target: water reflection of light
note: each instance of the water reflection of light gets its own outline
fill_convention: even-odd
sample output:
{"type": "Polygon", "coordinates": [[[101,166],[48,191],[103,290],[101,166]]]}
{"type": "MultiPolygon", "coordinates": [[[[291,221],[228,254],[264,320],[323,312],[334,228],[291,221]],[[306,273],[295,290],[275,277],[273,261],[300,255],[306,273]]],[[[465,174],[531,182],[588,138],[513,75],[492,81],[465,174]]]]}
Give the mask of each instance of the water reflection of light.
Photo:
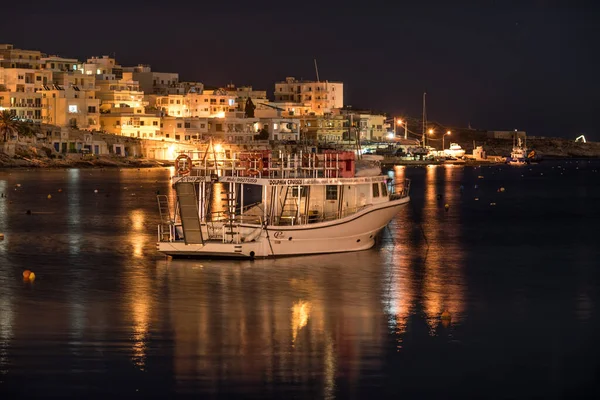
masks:
{"type": "Polygon", "coordinates": [[[335,399],[335,378],[336,374],[337,366],[335,355],[334,343],[331,337],[327,334],[325,346],[324,368],[325,372],[324,387],[324,399],[335,399]]]}
{"type": "Polygon", "coordinates": [[[12,293],[6,288],[2,288],[0,295],[0,384],[4,383],[2,377],[8,373],[8,368],[9,364],[8,357],[8,351],[13,334],[13,313],[11,297],[12,293]]]}
{"type": "Polygon", "coordinates": [[[310,314],[311,306],[309,302],[299,301],[293,304],[292,311],[292,341],[294,344],[300,330],[307,325],[308,319],[310,314]]]}
{"type": "MultiPolygon", "coordinates": [[[[5,198],[0,198],[0,233],[5,233],[7,224],[7,218],[8,202],[5,198]]],[[[6,190],[7,184],[5,180],[0,180],[0,194],[6,194],[6,190]]],[[[6,251],[6,244],[0,244],[0,254],[5,253],[6,251]]],[[[8,238],[3,239],[6,241],[8,238]]]]}
{"type": "Polygon", "coordinates": [[[132,339],[134,343],[132,350],[133,355],[132,358],[134,365],[138,366],[142,371],[145,367],[146,357],[146,348],[147,336],[149,328],[149,320],[148,322],[150,308],[148,296],[141,295],[143,296],[135,296],[132,306],[133,328],[133,332],[132,339]]]}
{"type": "Polygon", "coordinates": [[[456,323],[460,320],[463,309],[463,250],[461,245],[460,224],[460,199],[459,184],[454,178],[456,173],[459,179],[464,170],[459,168],[427,169],[426,178],[426,189],[424,213],[424,223],[429,246],[426,257],[423,291],[423,306],[430,329],[430,334],[434,335],[442,312],[447,309],[452,316],[452,322],[456,323]],[[436,180],[438,171],[444,174],[443,193],[436,193],[437,184],[436,180]],[[444,204],[450,205],[449,211],[444,210],[444,204]],[[439,200],[438,195],[442,196],[439,200]]]}
{"type": "Polygon", "coordinates": [[[67,215],[69,250],[72,255],[78,254],[80,250],[82,238],[81,231],[81,214],[80,181],[80,169],[69,169],[67,173],[68,177],[67,183],[68,187],[68,210],[67,215]]]}
{"type": "Polygon", "coordinates": [[[132,247],[134,257],[139,258],[143,257],[143,250],[144,244],[146,240],[144,233],[144,229],[145,215],[142,210],[137,209],[131,211],[129,216],[131,221],[131,232],[129,235],[129,240],[132,247]]]}

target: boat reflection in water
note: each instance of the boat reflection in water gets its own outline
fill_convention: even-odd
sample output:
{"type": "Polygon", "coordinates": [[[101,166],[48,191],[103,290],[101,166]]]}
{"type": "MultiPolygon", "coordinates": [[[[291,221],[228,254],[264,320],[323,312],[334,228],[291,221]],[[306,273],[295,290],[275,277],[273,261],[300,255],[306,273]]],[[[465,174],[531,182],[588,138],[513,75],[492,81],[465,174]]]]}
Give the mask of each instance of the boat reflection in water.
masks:
{"type": "MultiPolygon", "coordinates": [[[[461,168],[427,168],[423,210],[406,207],[384,232],[376,248],[344,257],[326,255],[277,260],[235,261],[202,261],[180,260],[158,261],[158,274],[164,282],[173,332],[174,350],[174,373],[179,392],[245,390],[272,393],[304,387],[321,390],[313,396],[327,397],[353,390],[354,381],[367,378],[380,379],[390,344],[402,351],[406,333],[414,328],[411,324],[426,325],[425,335],[438,335],[444,327],[439,315],[446,309],[452,314],[452,324],[461,323],[464,305],[463,250],[460,245],[459,207],[444,210],[444,203],[458,203],[461,168]],[[234,379],[236,389],[226,387],[226,382],[234,379]],[[422,226],[423,232],[415,224],[415,219],[422,226]],[[394,338],[395,344],[390,343],[390,332],[394,338]],[[437,194],[442,194],[441,206],[437,194]]],[[[403,180],[404,169],[398,167],[392,174],[403,180]]]]}
{"type": "Polygon", "coordinates": [[[308,385],[314,388],[314,380],[321,382],[318,397],[330,397],[334,394],[336,378],[341,372],[351,380],[364,371],[378,371],[381,367],[386,336],[384,315],[379,304],[381,289],[381,260],[378,251],[358,252],[350,263],[341,257],[321,256],[309,256],[291,263],[287,260],[264,260],[235,262],[174,260],[157,262],[170,294],[168,308],[172,323],[174,346],[174,374],[182,386],[179,391],[197,391],[196,385],[205,388],[233,378],[237,387],[262,387],[265,383],[267,392],[282,385],[294,390],[294,385],[308,385]]]}

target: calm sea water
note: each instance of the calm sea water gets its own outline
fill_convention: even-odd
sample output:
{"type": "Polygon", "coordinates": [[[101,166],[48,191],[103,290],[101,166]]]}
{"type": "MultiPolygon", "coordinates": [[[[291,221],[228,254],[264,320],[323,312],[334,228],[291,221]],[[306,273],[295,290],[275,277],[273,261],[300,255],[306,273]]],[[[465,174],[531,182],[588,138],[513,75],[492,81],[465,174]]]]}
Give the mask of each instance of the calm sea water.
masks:
{"type": "Polygon", "coordinates": [[[0,171],[0,212],[0,287],[0,397],[169,397],[192,394],[224,398],[572,398],[598,395],[600,323],[600,161],[561,161],[523,167],[445,167],[395,168],[389,174],[412,179],[411,202],[384,231],[375,249],[357,253],[249,261],[167,260],[155,252],[157,212],[155,193],[171,193],[168,169],[118,170],[0,171]],[[26,268],[37,274],[34,283],[23,283],[22,273],[26,268]],[[445,309],[452,315],[449,324],[439,318],[445,309]]]}

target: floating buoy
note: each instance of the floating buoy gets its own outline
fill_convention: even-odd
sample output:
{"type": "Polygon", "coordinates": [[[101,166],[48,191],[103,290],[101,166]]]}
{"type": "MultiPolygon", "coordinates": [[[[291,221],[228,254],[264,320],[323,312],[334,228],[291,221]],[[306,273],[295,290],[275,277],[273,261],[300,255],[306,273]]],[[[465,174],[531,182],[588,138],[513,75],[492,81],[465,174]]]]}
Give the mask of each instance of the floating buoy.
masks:
{"type": "Polygon", "coordinates": [[[30,275],[31,275],[31,271],[30,270],[26,270],[24,271],[23,272],[23,278],[25,279],[29,279],[30,275]]]}
{"type": "Polygon", "coordinates": [[[2,233],[0,233],[0,241],[4,240],[5,235],[2,233]]]}
{"type": "Polygon", "coordinates": [[[60,189],[59,187],[58,192],[61,193],[62,191],[61,187],[60,189]]]}
{"type": "Polygon", "coordinates": [[[448,211],[450,207],[449,204],[445,204],[444,207],[446,211],[448,211]]]}
{"type": "Polygon", "coordinates": [[[31,282],[33,282],[34,281],[36,277],[34,272],[30,272],[28,280],[31,282]]]}
{"type": "Polygon", "coordinates": [[[451,320],[451,315],[448,310],[444,310],[441,315],[441,319],[444,320],[448,321],[451,320]]]}
{"type": "Polygon", "coordinates": [[[51,194],[48,194],[47,198],[50,199],[52,198],[51,194]]]}
{"type": "Polygon", "coordinates": [[[98,190],[96,189],[95,188],[94,193],[98,193],[98,190]]]}
{"type": "Polygon", "coordinates": [[[499,190],[500,192],[504,192],[505,190],[505,188],[504,187],[500,187],[499,190]]]}

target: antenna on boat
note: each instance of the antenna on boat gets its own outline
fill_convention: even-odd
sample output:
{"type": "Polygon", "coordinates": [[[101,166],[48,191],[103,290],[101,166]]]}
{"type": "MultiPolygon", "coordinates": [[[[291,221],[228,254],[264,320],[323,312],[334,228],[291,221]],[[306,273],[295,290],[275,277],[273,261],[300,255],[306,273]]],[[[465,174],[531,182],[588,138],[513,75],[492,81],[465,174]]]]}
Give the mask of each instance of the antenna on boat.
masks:
{"type": "Polygon", "coordinates": [[[426,130],[426,92],[424,92],[423,95],[423,119],[422,138],[422,146],[425,147],[425,142],[426,134],[425,136],[426,130]]]}
{"type": "Polygon", "coordinates": [[[317,82],[320,82],[319,77],[318,69],[317,65],[317,61],[315,57],[314,62],[316,73],[317,82]]]}

